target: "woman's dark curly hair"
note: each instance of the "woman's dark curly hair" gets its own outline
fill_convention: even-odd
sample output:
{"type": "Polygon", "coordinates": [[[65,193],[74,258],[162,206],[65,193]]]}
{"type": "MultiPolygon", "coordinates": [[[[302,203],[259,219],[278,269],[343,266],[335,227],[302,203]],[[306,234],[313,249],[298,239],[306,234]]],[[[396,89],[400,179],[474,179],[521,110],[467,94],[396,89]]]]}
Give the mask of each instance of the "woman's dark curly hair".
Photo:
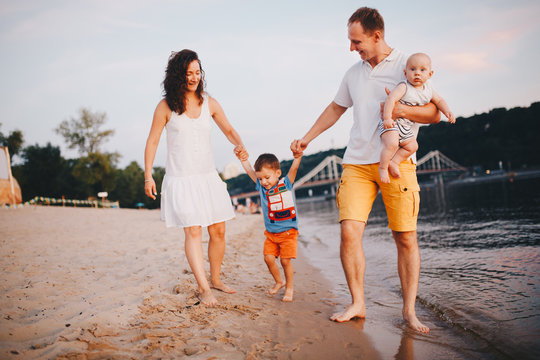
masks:
{"type": "Polygon", "coordinates": [[[173,52],[169,58],[164,80],[163,83],[163,91],[165,99],[170,109],[179,114],[184,113],[186,106],[185,94],[187,89],[187,70],[190,63],[196,60],[199,64],[201,71],[201,79],[197,88],[196,93],[199,99],[199,104],[203,104],[204,82],[204,72],[200,61],[196,52],[186,49],[179,52],[173,52]]]}

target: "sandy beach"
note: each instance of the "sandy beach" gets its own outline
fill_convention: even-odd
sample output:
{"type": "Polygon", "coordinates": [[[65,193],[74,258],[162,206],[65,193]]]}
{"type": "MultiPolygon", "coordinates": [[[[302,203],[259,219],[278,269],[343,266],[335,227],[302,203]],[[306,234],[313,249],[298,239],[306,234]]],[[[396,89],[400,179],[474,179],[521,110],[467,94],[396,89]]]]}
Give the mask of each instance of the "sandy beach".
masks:
{"type": "MultiPolygon", "coordinates": [[[[293,303],[281,303],[282,291],[272,297],[266,293],[272,279],[262,259],[263,225],[260,215],[241,215],[227,223],[227,248],[222,270],[224,282],[236,289],[238,293],[230,295],[214,290],[220,305],[213,309],[197,304],[196,285],[184,254],[182,229],[166,228],[159,218],[159,211],[116,209],[71,208],[35,206],[21,209],[0,209],[1,268],[3,273],[0,285],[0,359],[159,359],[188,358],[193,359],[374,359],[393,357],[404,359],[440,357],[451,358],[465,358],[461,353],[431,344],[429,337],[407,331],[401,323],[384,323],[386,319],[355,320],[345,324],[332,323],[327,318],[343,304],[336,303],[330,284],[301,254],[295,262],[295,293],[293,303]],[[392,329],[403,328],[401,336],[392,329]],[[414,342],[419,337],[428,341],[414,342]]],[[[206,251],[207,235],[202,240],[206,251]]]]}

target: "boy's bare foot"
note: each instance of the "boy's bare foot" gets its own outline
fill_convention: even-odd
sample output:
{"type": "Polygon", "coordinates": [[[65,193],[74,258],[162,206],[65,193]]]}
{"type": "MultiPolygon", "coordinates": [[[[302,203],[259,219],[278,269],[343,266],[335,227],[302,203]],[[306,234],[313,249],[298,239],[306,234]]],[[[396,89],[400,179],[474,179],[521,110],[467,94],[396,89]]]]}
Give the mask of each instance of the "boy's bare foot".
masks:
{"type": "Polygon", "coordinates": [[[359,305],[351,304],[350,306],[341,312],[335,313],[329,318],[333,321],[340,322],[346,322],[356,317],[363,318],[365,318],[366,314],[366,312],[365,305],[359,305]]]}
{"type": "Polygon", "coordinates": [[[285,293],[282,299],[283,302],[291,302],[293,299],[293,289],[291,288],[292,289],[287,289],[286,288],[285,293]]]}
{"type": "Polygon", "coordinates": [[[389,163],[388,170],[389,174],[395,178],[400,178],[399,164],[396,163],[392,161],[389,163]]]}
{"type": "Polygon", "coordinates": [[[411,329],[418,331],[422,333],[426,333],[426,334],[430,332],[430,328],[421,323],[418,318],[414,314],[410,315],[405,315],[404,313],[403,317],[404,319],[408,324],[411,329]]]}
{"type": "Polygon", "coordinates": [[[211,307],[218,305],[218,301],[217,300],[212,293],[210,289],[209,289],[205,291],[199,290],[198,293],[198,297],[201,303],[206,306],[211,307]]]}
{"type": "Polygon", "coordinates": [[[274,286],[274,287],[267,292],[271,295],[272,295],[276,294],[279,290],[285,286],[285,282],[277,282],[274,286]]]}
{"type": "Polygon", "coordinates": [[[236,293],[236,291],[232,288],[226,285],[222,282],[220,283],[215,283],[217,284],[212,283],[211,286],[211,288],[230,294],[236,293]]]}
{"type": "Polygon", "coordinates": [[[388,169],[379,167],[379,172],[380,178],[382,183],[390,183],[390,177],[389,179],[388,169]]]}

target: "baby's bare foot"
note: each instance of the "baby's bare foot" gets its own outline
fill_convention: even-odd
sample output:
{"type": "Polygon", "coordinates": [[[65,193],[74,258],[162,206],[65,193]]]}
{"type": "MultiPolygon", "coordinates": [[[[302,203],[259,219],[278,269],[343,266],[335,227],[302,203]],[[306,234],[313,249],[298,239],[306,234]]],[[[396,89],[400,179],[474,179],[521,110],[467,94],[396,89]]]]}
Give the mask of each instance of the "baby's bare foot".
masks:
{"type": "Polygon", "coordinates": [[[293,289],[291,288],[292,289],[287,289],[286,288],[285,293],[282,299],[283,302],[291,302],[293,299],[293,289]]]}
{"type": "Polygon", "coordinates": [[[390,183],[390,177],[389,179],[388,169],[379,167],[379,175],[382,183],[390,183]]]}
{"type": "Polygon", "coordinates": [[[340,322],[346,322],[356,317],[363,318],[365,318],[366,314],[366,310],[364,305],[359,305],[351,304],[350,306],[341,312],[335,313],[329,318],[333,321],[340,322]]]}
{"type": "Polygon", "coordinates": [[[396,163],[392,161],[389,164],[388,170],[391,176],[392,176],[395,178],[400,178],[399,164],[396,163]]]}
{"type": "Polygon", "coordinates": [[[271,289],[267,292],[272,295],[276,294],[279,290],[285,286],[285,282],[277,282],[272,289],[271,289]]]}
{"type": "Polygon", "coordinates": [[[213,307],[218,305],[218,301],[217,300],[212,293],[210,289],[209,289],[205,291],[199,290],[198,295],[199,301],[204,305],[209,307],[213,307]]]}

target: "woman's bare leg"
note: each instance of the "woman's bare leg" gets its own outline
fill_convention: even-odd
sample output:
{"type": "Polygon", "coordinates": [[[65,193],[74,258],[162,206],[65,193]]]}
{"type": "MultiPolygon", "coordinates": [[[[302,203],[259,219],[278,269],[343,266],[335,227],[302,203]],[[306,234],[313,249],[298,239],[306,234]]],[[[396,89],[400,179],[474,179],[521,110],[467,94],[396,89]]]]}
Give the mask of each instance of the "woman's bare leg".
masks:
{"type": "Polygon", "coordinates": [[[225,233],[226,227],[225,222],[221,222],[208,226],[208,232],[210,238],[208,248],[208,254],[210,265],[211,286],[216,289],[228,293],[235,293],[236,291],[223,283],[220,277],[221,268],[226,246],[225,241],[225,233]]]}
{"type": "Polygon", "coordinates": [[[185,251],[188,262],[197,282],[200,301],[205,305],[210,306],[214,306],[218,303],[212,293],[205,274],[202,244],[202,230],[200,226],[184,227],[185,237],[185,251]]]}

